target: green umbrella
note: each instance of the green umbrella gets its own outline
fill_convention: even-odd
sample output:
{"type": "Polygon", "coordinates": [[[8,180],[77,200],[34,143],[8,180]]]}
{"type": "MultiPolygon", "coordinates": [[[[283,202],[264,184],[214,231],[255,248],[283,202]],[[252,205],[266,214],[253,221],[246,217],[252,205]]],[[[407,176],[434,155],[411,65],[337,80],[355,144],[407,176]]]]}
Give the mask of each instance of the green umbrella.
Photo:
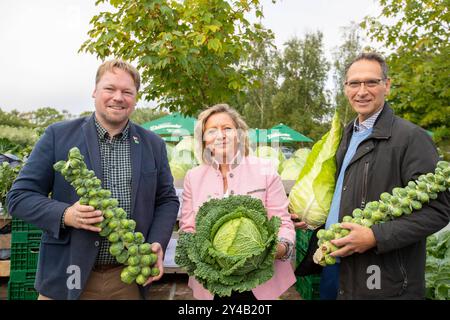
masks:
{"type": "Polygon", "coordinates": [[[313,142],[313,140],[305,136],[286,125],[285,125],[281,123],[280,124],[275,126],[268,130],[267,137],[269,142],[274,141],[281,142],[279,143],[294,142],[313,142]]]}
{"type": "Polygon", "coordinates": [[[161,136],[171,136],[169,137],[165,137],[167,141],[178,141],[180,136],[193,135],[196,119],[192,117],[187,117],[177,112],[176,112],[160,118],[143,124],[141,126],[146,129],[151,131],[161,136]]]}

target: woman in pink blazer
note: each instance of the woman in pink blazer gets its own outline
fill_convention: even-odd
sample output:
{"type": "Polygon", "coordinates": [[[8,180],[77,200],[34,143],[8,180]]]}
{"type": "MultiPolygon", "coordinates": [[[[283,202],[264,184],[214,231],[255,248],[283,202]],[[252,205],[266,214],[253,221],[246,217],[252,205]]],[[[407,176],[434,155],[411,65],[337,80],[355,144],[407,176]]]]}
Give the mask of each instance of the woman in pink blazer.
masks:
{"type": "MultiPolygon", "coordinates": [[[[182,212],[180,220],[180,231],[189,232],[195,232],[195,217],[202,204],[212,198],[221,198],[231,195],[249,195],[256,198],[261,199],[267,211],[269,218],[275,215],[281,218],[282,223],[279,232],[279,243],[277,247],[276,259],[274,263],[274,276],[268,281],[255,288],[250,292],[232,294],[232,299],[276,299],[294,284],[296,280],[290,260],[295,249],[295,231],[293,223],[288,212],[288,200],[280,178],[272,164],[267,160],[249,156],[248,127],[241,117],[236,111],[225,104],[220,104],[203,111],[199,116],[195,131],[196,151],[197,157],[203,161],[201,165],[187,172],[184,182],[182,212]]],[[[189,284],[196,299],[217,299],[193,277],[189,277],[189,284]]]]}

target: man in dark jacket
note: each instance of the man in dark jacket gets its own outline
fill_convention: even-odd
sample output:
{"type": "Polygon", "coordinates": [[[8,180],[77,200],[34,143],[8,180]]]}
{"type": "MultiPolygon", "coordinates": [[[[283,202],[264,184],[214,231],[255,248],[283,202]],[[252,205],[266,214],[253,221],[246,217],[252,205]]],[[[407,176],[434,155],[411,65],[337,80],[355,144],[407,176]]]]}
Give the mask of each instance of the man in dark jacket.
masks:
{"type": "MultiPolygon", "coordinates": [[[[385,101],[385,96],[389,93],[390,87],[386,63],[380,55],[373,53],[364,53],[357,57],[348,67],[346,71],[345,93],[354,110],[358,113],[358,117],[346,126],[342,140],[336,155],[338,179],[326,227],[334,223],[341,222],[343,217],[352,213],[355,208],[363,209],[368,202],[379,200],[381,193],[386,192],[391,193],[394,187],[405,187],[409,181],[417,179],[421,174],[433,172],[439,159],[436,149],[431,139],[423,129],[394,115],[393,111],[385,101]]],[[[340,248],[331,255],[338,257],[338,264],[323,269],[321,284],[321,297],[327,299],[423,299],[425,295],[425,281],[426,237],[445,227],[449,222],[450,194],[446,191],[414,213],[382,224],[377,224],[369,228],[351,223],[342,223],[342,227],[351,231],[347,237],[331,241],[340,248]]]]}
{"type": "Polygon", "coordinates": [[[73,187],[58,173],[53,170],[53,163],[66,159],[71,148],[78,147],[88,166],[102,182],[102,187],[111,191],[112,197],[118,199],[120,207],[127,212],[127,217],[136,221],[136,230],[144,235],[146,242],[152,243],[152,249],[158,256],[159,276],[150,278],[146,284],[160,279],[163,273],[163,253],[170,239],[180,205],[173,186],[173,179],[169,168],[164,141],[156,135],[129,121],[129,117],[134,110],[140,83],[139,73],[132,65],[119,60],[104,62],[98,69],[93,97],[95,101],[95,112],[92,116],[55,124],[48,127],[34,148],[28,160],[8,194],[8,206],[10,214],[43,229],[35,287],[40,294],[39,299],[140,299],[144,291],[142,287],[123,283],[120,276],[123,268],[109,252],[109,242],[105,237],[101,237],[95,224],[103,220],[102,212],[90,206],[79,204],[79,197],[73,187]]]}

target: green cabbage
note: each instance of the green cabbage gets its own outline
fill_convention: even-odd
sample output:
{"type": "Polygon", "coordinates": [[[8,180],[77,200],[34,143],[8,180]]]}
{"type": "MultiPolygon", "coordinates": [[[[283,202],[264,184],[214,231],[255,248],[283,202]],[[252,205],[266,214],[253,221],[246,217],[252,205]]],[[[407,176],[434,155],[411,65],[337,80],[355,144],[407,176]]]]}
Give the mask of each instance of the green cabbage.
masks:
{"type": "Polygon", "coordinates": [[[450,230],[444,230],[427,238],[427,254],[425,274],[426,290],[426,296],[428,299],[439,300],[450,300],[450,230]]]}
{"type": "Polygon", "coordinates": [[[175,262],[181,267],[185,268],[190,276],[194,276],[202,285],[212,293],[219,296],[230,296],[232,291],[239,292],[248,291],[269,280],[273,275],[278,232],[281,222],[280,218],[275,216],[269,220],[265,209],[261,200],[249,196],[237,195],[222,199],[212,199],[201,206],[196,217],[196,233],[187,233],[181,232],[178,240],[175,257],[175,262]]]}
{"type": "Polygon", "coordinates": [[[335,155],[341,139],[342,133],[342,125],[341,125],[338,112],[336,111],[332,121],[331,129],[314,145],[298,178],[296,183],[289,194],[289,207],[291,212],[297,214],[303,222],[304,220],[310,229],[315,229],[325,223],[328,215],[335,187],[335,182],[336,166],[335,155]]]}

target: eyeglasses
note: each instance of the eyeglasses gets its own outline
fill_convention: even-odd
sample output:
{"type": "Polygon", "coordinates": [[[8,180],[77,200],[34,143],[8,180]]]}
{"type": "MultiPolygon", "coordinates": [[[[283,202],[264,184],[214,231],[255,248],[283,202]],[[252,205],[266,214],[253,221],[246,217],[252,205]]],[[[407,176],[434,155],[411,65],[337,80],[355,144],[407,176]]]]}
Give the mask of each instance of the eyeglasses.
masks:
{"type": "Polygon", "coordinates": [[[346,81],[344,84],[348,87],[352,89],[358,89],[361,87],[361,83],[362,84],[366,85],[364,86],[370,88],[374,88],[378,86],[381,82],[385,80],[386,79],[368,79],[370,80],[360,81],[356,80],[350,81],[346,81]]]}

